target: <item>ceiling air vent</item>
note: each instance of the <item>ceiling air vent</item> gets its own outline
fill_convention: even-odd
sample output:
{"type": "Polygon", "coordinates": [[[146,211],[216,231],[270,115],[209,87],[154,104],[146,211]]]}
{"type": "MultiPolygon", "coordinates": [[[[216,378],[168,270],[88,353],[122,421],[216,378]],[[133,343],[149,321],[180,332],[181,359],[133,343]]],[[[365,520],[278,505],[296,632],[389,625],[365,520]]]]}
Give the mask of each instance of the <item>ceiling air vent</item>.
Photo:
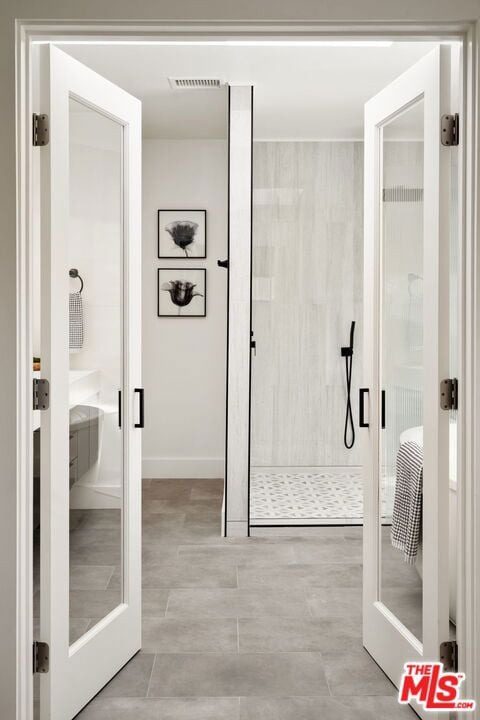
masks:
{"type": "Polygon", "coordinates": [[[194,90],[217,89],[224,85],[226,81],[216,78],[174,78],[170,77],[169,80],[170,85],[173,90],[194,90]]]}

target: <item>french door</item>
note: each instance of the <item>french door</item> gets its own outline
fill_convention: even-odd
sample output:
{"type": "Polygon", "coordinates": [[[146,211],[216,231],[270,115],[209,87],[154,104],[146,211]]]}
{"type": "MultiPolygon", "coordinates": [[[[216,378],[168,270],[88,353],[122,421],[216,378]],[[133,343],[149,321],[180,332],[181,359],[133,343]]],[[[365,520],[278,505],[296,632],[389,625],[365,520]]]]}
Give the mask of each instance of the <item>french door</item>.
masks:
{"type": "MultiPolygon", "coordinates": [[[[366,432],[365,444],[364,587],[364,646],[398,687],[405,661],[440,660],[440,643],[449,639],[449,413],[441,409],[440,382],[449,375],[449,171],[452,148],[441,145],[441,115],[449,112],[449,50],[445,47],[438,47],[370,100],[365,107],[365,375],[368,392],[364,391],[366,432]],[[405,562],[405,552],[391,541],[398,522],[394,517],[401,504],[401,479],[396,468],[407,462],[407,482],[413,482],[423,462],[423,493],[416,559],[414,563],[405,562]],[[416,458],[408,460],[409,447],[416,458]]],[[[421,717],[437,717],[418,706],[414,707],[421,717]]],[[[414,526],[406,530],[415,537],[414,526]]]]}
{"type": "Polygon", "coordinates": [[[37,639],[48,645],[49,671],[40,675],[40,720],[71,720],[141,646],[141,513],[141,430],[143,414],[140,355],[141,223],[141,102],[53,46],[41,47],[40,107],[50,120],[49,142],[39,150],[41,161],[41,378],[49,381],[49,408],[39,411],[40,451],[40,618],[37,639]]]}

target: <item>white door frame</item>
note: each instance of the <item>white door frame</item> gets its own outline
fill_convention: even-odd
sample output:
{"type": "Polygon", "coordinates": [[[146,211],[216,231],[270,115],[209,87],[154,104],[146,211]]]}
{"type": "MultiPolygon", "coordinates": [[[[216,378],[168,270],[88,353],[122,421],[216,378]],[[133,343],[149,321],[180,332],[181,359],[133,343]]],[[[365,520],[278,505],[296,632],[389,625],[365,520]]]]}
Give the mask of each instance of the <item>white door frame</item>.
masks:
{"type": "Polygon", "coordinates": [[[236,22],[196,24],[192,22],[122,22],[30,21],[16,21],[16,47],[17,229],[17,356],[18,360],[17,473],[17,605],[20,609],[17,627],[17,697],[16,720],[32,720],[33,688],[31,669],[32,632],[32,504],[31,481],[33,462],[31,404],[32,315],[32,169],[31,118],[34,108],[31,90],[32,62],[31,46],[34,41],[89,40],[103,38],[113,41],[192,40],[225,40],[237,38],[310,40],[314,39],[385,38],[412,40],[454,39],[463,41],[464,57],[464,96],[461,111],[461,130],[465,139],[463,158],[463,203],[464,231],[461,239],[460,320],[461,340],[459,418],[459,478],[464,477],[463,489],[459,483],[458,523],[459,570],[458,637],[460,648],[460,667],[466,672],[465,695],[477,699],[480,691],[480,643],[469,640],[480,637],[480,529],[480,500],[475,491],[475,479],[480,476],[480,451],[475,442],[480,426],[480,254],[477,248],[480,229],[480,141],[477,120],[480,116],[480,60],[479,51],[480,23],[453,22],[449,23],[300,23],[236,22]]]}

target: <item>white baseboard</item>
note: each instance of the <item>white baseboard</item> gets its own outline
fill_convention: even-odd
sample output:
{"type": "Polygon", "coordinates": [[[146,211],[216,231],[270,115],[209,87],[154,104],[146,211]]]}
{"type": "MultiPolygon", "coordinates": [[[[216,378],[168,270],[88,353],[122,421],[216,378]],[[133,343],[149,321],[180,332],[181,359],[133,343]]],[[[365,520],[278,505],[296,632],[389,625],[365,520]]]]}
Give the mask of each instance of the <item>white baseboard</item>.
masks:
{"type": "Polygon", "coordinates": [[[187,458],[171,458],[163,457],[157,458],[145,457],[142,463],[142,473],[144,478],[149,479],[180,479],[187,478],[210,479],[224,478],[224,458],[207,458],[203,457],[197,458],[193,457],[187,458]]]}

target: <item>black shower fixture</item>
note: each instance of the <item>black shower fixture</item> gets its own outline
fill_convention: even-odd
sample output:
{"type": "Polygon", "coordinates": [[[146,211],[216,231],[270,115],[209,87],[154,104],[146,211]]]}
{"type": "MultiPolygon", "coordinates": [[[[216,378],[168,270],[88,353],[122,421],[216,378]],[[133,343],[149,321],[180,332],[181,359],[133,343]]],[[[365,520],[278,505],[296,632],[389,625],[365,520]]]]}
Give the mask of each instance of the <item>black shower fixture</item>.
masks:
{"type": "Polygon", "coordinates": [[[354,425],[351,401],[351,393],[352,371],[353,357],[354,341],[355,321],[352,320],[350,330],[350,342],[349,346],[341,347],[341,357],[345,357],[345,366],[346,380],[347,398],[345,424],[344,431],[344,444],[347,449],[351,449],[355,442],[355,429],[354,425]]]}

